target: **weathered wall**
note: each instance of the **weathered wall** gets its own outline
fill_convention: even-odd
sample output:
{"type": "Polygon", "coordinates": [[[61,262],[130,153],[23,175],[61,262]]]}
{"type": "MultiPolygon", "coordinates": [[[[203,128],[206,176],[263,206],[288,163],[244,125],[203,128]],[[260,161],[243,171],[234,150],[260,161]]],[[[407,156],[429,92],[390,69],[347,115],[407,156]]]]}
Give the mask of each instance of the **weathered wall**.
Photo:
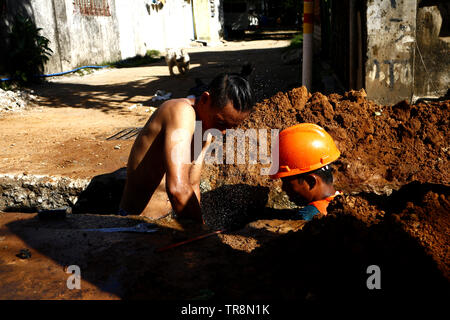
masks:
{"type": "Polygon", "coordinates": [[[109,2],[109,10],[112,15],[106,16],[95,16],[83,15],[74,6],[74,1],[68,0],[63,1],[53,0],[36,0],[31,2],[34,20],[37,26],[42,28],[42,34],[50,40],[50,46],[53,51],[53,55],[45,67],[45,72],[49,73],[65,71],[81,65],[94,64],[120,59],[121,55],[119,44],[118,31],[114,1],[109,2]]]}
{"type": "MultiPolygon", "coordinates": [[[[54,53],[47,64],[45,69],[46,73],[65,71],[81,65],[96,64],[128,58],[139,54],[143,55],[147,50],[154,49],[162,51],[167,48],[186,47],[194,37],[194,28],[192,8],[192,0],[172,0],[156,5],[150,0],[107,0],[109,7],[108,15],[84,15],[75,4],[75,0],[44,0],[22,1],[5,0],[7,4],[7,12],[1,16],[0,27],[2,27],[1,36],[7,31],[13,16],[20,12],[25,13],[33,19],[37,26],[43,29],[40,33],[51,41],[50,46],[54,53]]],[[[220,25],[218,12],[219,0],[213,1],[215,17],[211,17],[210,0],[208,0],[208,12],[203,12],[197,17],[207,22],[208,32],[208,41],[213,42],[219,40],[220,25]]],[[[0,41],[1,47],[6,47],[5,43],[0,41]]]]}
{"type": "Polygon", "coordinates": [[[120,50],[123,58],[131,57],[137,54],[145,54],[146,50],[155,49],[162,51],[167,48],[182,47],[186,47],[194,37],[192,9],[191,1],[181,0],[176,0],[166,1],[165,5],[155,5],[148,1],[136,1],[132,2],[124,0],[116,0],[117,16],[120,40],[120,50]]]}
{"type": "Polygon", "coordinates": [[[74,8],[73,1],[68,0],[64,1],[53,0],[55,4],[56,14],[57,38],[54,40],[58,42],[61,59],[61,70],[69,70],[74,67],[83,65],[96,64],[120,59],[120,54],[117,23],[115,19],[116,11],[114,1],[110,1],[110,10],[111,16],[89,16],[83,15],[74,8]]]}
{"type": "Polygon", "coordinates": [[[365,80],[368,97],[380,104],[387,104],[394,103],[404,99],[410,100],[413,96],[414,82],[413,66],[414,62],[416,23],[416,16],[417,0],[367,0],[367,45],[366,76],[365,80]]]}
{"type": "Polygon", "coordinates": [[[210,19],[211,27],[211,44],[213,45],[220,42],[220,38],[224,37],[223,36],[224,17],[223,12],[223,0],[210,0],[211,12],[211,21],[210,19]]]}
{"type": "Polygon", "coordinates": [[[436,97],[443,96],[449,88],[450,84],[450,43],[449,24],[446,20],[450,15],[450,2],[431,0],[367,0],[367,52],[365,84],[368,97],[380,104],[392,104],[404,99],[413,101],[420,97],[436,97]]]}
{"type": "Polygon", "coordinates": [[[220,41],[220,35],[222,34],[223,16],[223,9],[220,0],[193,0],[194,15],[195,27],[195,31],[197,39],[206,41],[210,44],[214,44],[220,41]]]}
{"type": "Polygon", "coordinates": [[[444,19],[450,19],[450,3],[435,1],[423,2],[424,6],[420,3],[417,14],[417,26],[416,37],[418,49],[416,49],[415,68],[414,95],[420,97],[440,96],[444,95],[450,86],[450,35],[444,19]]]}

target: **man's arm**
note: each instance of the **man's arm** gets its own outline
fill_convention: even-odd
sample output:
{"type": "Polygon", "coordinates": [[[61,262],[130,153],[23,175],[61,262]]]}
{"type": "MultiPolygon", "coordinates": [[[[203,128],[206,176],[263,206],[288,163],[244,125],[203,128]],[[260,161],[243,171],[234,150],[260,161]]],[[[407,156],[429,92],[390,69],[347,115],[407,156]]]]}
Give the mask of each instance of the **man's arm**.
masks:
{"type": "Polygon", "coordinates": [[[165,134],[164,151],[164,162],[166,169],[166,190],[174,211],[178,216],[190,218],[201,222],[203,221],[201,211],[199,200],[193,187],[190,179],[191,161],[191,142],[195,127],[195,113],[193,109],[187,106],[181,104],[172,107],[166,118],[164,134],[165,134]]]}
{"type": "Polygon", "coordinates": [[[193,162],[190,171],[190,182],[193,187],[196,194],[198,200],[200,201],[200,185],[201,171],[203,166],[203,162],[207,151],[211,143],[212,139],[212,135],[208,133],[207,139],[200,153],[197,158],[193,162]]]}

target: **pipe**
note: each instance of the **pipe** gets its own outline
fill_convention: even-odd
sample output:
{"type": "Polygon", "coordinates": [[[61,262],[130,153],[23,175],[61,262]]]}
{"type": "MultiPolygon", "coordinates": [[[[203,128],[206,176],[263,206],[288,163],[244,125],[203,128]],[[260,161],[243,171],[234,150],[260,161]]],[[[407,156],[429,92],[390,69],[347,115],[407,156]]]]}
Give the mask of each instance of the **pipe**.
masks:
{"type": "Polygon", "coordinates": [[[303,52],[302,75],[302,85],[306,87],[310,92],[312,85],[312,71],[313,49],[313,33],[314,27],[313,22],[313,18],[314,0],[304,0],[304,8],[303,31],[303,52]]]}
{"type": "MultiPolygon", "coordinates": [[[[76,68],[72,70],[58,73],[49,74],[45,74],[36,76],[37,77],[48,77],[64,75],[70,73],[75,72],[81,69],[88,68],[96,68],[98,69],[102,68],[109,67],[109,65],[104,65],[106,66],[84,66],[76,68]]],[[[13,78],[1,78],[0,81],[8,81],[13,80],[13,78]]]]}

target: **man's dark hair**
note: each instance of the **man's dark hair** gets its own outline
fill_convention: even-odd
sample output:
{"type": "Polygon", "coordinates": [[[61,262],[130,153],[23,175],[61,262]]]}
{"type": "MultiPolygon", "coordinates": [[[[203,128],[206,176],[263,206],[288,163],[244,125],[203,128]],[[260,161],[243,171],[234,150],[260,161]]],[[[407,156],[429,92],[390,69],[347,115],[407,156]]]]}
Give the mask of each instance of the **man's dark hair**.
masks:
{"type": "Polygon", "coordinates": [[[235,109],[242,112],[250,111],[253,106],[253,95],[248,81],[245,77],[249,74],[240,74],[232,73],[230,74],[220,74],[213,79],[209,86],[208,92],[209,91],[212,101],[212,105],[221,108],[225,107],[226,104],[231,101],[235,109]]]}
{"type": "Polygon", "coordinates": [[[326,184],[332,184],[333,182],[333,172],[334,170],[331,165],[327,165],[325,166],[320,168],[312,171],[301,174],[297,177],[300,179],[304,179],[307,175],[314,174],[318,175],[326,184]]]}

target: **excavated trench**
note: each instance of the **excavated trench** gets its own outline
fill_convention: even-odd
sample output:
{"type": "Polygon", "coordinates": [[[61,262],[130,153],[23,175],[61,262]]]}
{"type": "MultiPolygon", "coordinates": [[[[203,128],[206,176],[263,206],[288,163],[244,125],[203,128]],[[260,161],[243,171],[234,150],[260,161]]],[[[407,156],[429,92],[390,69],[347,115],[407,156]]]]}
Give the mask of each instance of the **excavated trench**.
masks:
{"type": "MultiPolygon", "coordinates": [[[[167,253],[163,256],[152,256],[153,261],[145,274],[138,274],[132,279],[127,279],[129,286],[123,293],[124,298],[204,299],[267,299],[296,300],[300,304],[346,303],[351,304],[360,302],[401,304],[406,303],[434,304],[442,306],[449,292],[449,258],[448,254],[450,197],[448,186],[432,184],[411,183],[393,192],[390,196],[364,193],[356,195],[344,194],[331,202],[328,216],[316,217],[310,222],[299,224],[294,212],[284,209],[250,207],[226,226],[231,228],[218,239],[211,239],[167,253]],[[367,290],[368,266],[377,265],[381,271],[381,290],[367,290]]],[[[236,186],[230,186],[217,192],[228,192],[236,186]]]]}
{"type": "MultiPolygon", "coordinates": [[[[244,130],[253,128],[260,129],[278,128],[283,129],[301,122],[315,123],[322,126],[331,134],[342,154],[341,158],[333,164],[335,171],[335,186],[344,194],[331,202],[328,216],[315,218],[299,232],[289,233],[284,237],[267,245],[261,259],[268,258],[281,261],[267,266],[275,275],[285,274],[287,283],[295,278],[295,274],[309,274],[308,282],[299,284],[298,288],[310,288],[305,292],[288,293],[281,290],[280,295],[286,297],[305,296],[333,299],[333,295],[342,296],[343,291],[354,298],[367,296],[367,287],[360,281],[367,266],[374,264],[386,270],[387,296],[398,299],[398,293],[415,300],[433,291],[432,297],[439,299],[448,294],[450,277],[448,248],[450,243],[449,142],[449,101],[411,105],[404,101],[392,106],[380,106],[367,99],[364,90],[326,96],[319,93],[309,94],[304,87],[285,93],[280,93],[258,105],[255,111],[240,128],[244,130]]],[[[265,219],[295,219],[294,207],[281,192],[281,183],[258,174],[264,165],[252,165],[223,165],[209,166],[204,173],[213,189],[223,189],[214,197],[204,197],[210,208],[215,208],[208,214],[216,227],[231,227],[261,218],[262,211],[265,219]],[[261,210],[263,202],[267,207],[261,210]]]]}
{"type": "MultiPolygon", "coordinates": [[[[302,298],[308,302],[375,296],[375,292],[368,292],[365,282],[367,266],[378,265],[383,272],[384,286],[383,299],[395,299],[400,295],[412,300],[423,298],[439,299],[448,294],[450,276],[448,246],[450,241],[449,144],[449,101],[410,105],[404,101],[392,106],[380,106],[366,99],[364,90],[326,96],[319,93],[309,94],[303,86],[286,93],[279,93],[257,105],[253,113],[239,129],[258,129],[285,128],[300,122],[311,122],[322,126],[331,134],[342,154],[341,158],[333,164],[335,171],[335,186],[344,193],[330,204],[328,216],[314,218],[311,222],[300,224],[295,213],[295,207],[281,191],[280,183],[260,174],[260,170],[268,165],[207,165],[202,174],[202,203],[206,224],[213,229],[226,229],[232,237],[257,238],[260,245],[252,245],[245,255],[215,242],[217,247],[212,249],[209,244],[200,245],[190,261],[190,272],[206,272],[205,278],[216,297],[253,298],[302,298]],[[217,271],[213,277],[208,270],[212,264],[217,271]]],[[[0,177],[0,206],[3,211],[31,211],[41,208],[71,207],[74,213],[115,214],[125,178],[125,168],[109,174],[95,177],[91,180],[75,181],[66,178],[38,177],[0,177]]],[[[195,284],[188,282],[181,288],[170,279],[158,277],[158,290],[147,273],[137,273],[123,293],[124,298],[190,298],[195,284]]],[[[155,261],[152,274],[165,271],[155,261]]],[[[169,261],[178,261],[176,257],[168,257],[169,261]]],[[[225,235],[221,242],[228,243],[225,235]]]]}

